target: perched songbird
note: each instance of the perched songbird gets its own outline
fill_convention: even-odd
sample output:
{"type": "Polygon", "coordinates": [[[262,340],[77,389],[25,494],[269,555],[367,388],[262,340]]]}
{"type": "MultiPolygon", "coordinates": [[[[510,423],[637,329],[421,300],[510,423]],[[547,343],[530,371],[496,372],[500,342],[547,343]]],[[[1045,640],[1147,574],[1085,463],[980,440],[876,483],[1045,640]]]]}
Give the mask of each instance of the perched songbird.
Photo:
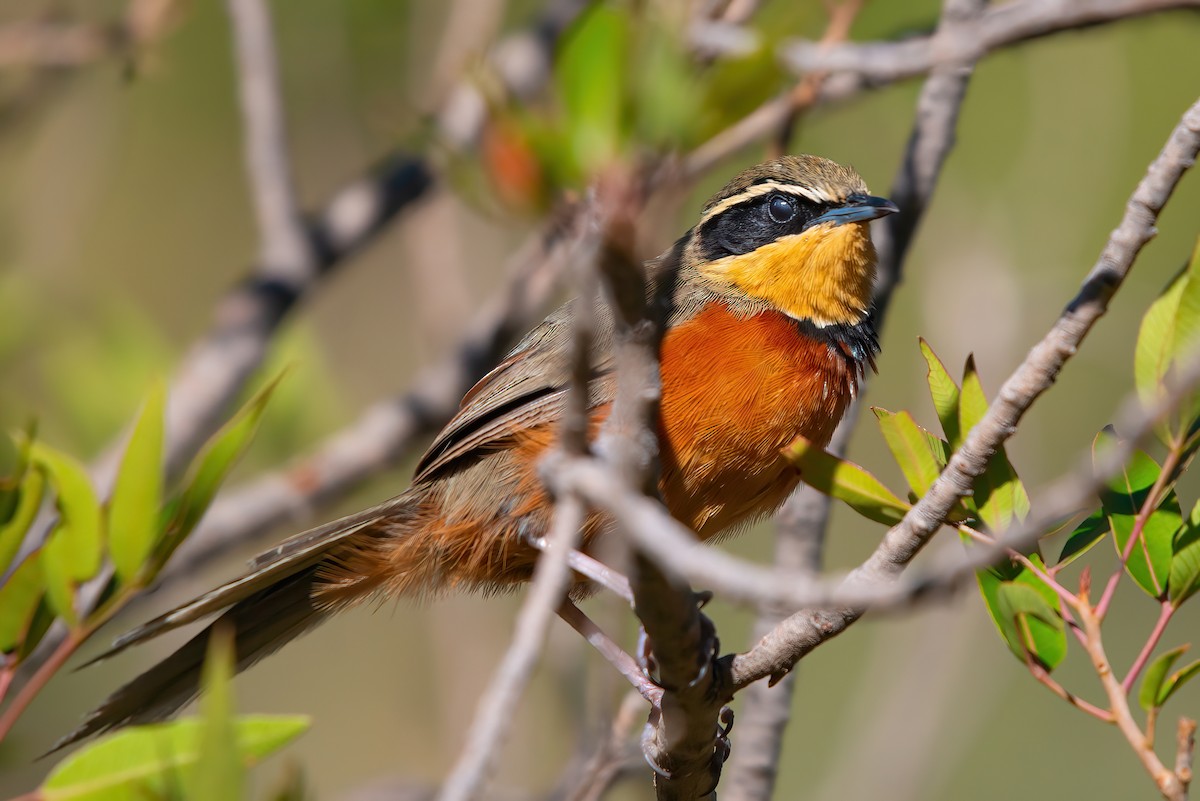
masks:
{"type": "MultiPolygon", "coordinates": [[[[739,174],[704,206],[698,223],[646,269],[650,290],[668,298],[669,312],[661,348],[661,496],[672,514],[704,539],[774,511],[795,487],[800,475],[780,453],[798,434],[825,445],[878,351],[869,311],[876,261],[867,223],[898,210],[890,201],[869,195],[863,180],[851,169],[814,156],[788,156],[739,174]]],[[[295,536],[253,561],[248,573],[127,634],[115,643],[119,649],[215,613],[218,620],[160,663],[119,690],[59,745],[119,726],[165,718],[195,696],[209,635],[218,624],[234,632],[238,669],[245,668],[335,613],[371,596],[429,596],[457,587],[495,592],[529,579],[539,552],[533,545],[547,530],[553,510],[536,465],[554,444],[570,377],[571,307],[569,303],[548,317],[463,398],[461,410],[437,437],[419,464],[411,488],[386,503],[295,536]]],[[[613,325],[606,309],[597,306],[599,322],[589,390],[590,414],[599,423],[610,411],[616,385],[608,347],[613,325]]],[[[604,533],[604,520],[594,517],[585,528],[582,549],[587,552],[604,533]]]]}

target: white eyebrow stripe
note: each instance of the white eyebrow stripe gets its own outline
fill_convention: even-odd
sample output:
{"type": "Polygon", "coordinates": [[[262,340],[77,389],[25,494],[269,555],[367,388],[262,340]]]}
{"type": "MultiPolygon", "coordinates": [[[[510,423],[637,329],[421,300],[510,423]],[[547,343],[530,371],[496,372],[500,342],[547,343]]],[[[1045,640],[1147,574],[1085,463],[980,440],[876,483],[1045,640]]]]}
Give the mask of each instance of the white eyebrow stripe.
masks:
{"type": "Polygon", "coordinates": [[[700,220],[701,225],[708,220],[734,206],[762,195],[777,191],[787,194],[800,195],[815,203],[838,203],[842,200],[832,196],[822,190],[790,184],[769,181],[764,183],[754,185],[740,193],[722,201],[705,213],[700,220]]]}

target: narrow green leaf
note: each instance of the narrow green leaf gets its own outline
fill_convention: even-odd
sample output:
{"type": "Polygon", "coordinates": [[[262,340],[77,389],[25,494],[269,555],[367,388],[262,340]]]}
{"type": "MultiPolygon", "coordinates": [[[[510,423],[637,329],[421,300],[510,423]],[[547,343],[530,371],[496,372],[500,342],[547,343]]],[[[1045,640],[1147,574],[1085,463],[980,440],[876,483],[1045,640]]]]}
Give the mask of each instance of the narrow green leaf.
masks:
{"type": "MultiPolygon", "coordinates": [[[[1140,327],[1135,352],[1135,380],[1139,396],[1145,405],[1150,406],[1158,401],[1165,390],[1164,384],[1180,355],[1190,351],[1200,344],[1200,239],[1188,264],[1149,308],[1140,327]]],[[[1200,415],[1200,396],[1196,396],[1168,421],[1157,428],[1159,436],[1169,446],[1173,440],[1181,441],[1200,415]]]]}
{"type": "Polygon", "coordinates": [[[963,433],[959,424],[960,389],[925,339],[919,340],[921,350],[928,366],[927,379],[933,404],[951,449],[957,449],[961,444],[963,433]]]}
{"type": "MultiPolygon", "coordinates": [[[[1182,525],[1182,516],[1177,498],[1173,490],[1148,518],[1126,565],[1127,571],[1136,584],[1152,597],[1161,597],[1166,590],[1172,557],[1173,539],[1182,525]]],[[[1122,472],[1112,479],[1101,496],[1103,508],[1108,516],[1117,553],[1122,555],[1131,537],[1139,512],[1160,474],[1160,466],[1144,452],[1139,450],[1125,465],[1122,472]]],[[[1094,458],[1098,461],[1101,453],[1115,444],[1115,436],[1107,429],[1098,434],[1093,446],[1094,458]]]]}
{"type": "Polygon", "coordinates": [[[72,629],[79,627],[80,620],[74,607],[77,584],[71,574],[72,551],[69,530],[59,523],[50,533],[41,551],[40,567],[47,599],[57,615],[62,618],[72,629]]]}
{"type": "Polygon", "coordinates": [[[1063,567],[1074,561],[1089,550],[1109,533],[1110,528],[1107,516],[1102,508],[1094,511],[1075,528],[1064,544],[1058,560],[1058,566],[1063,567]]]}
{"type": "Polygon", "coordinates": [[[160,381],[151,391],[130,437],[114,486],[109,509],[109,551],[117,575],[122,582],[129,583],[136,577],[153,549],[159,533],[158,516],[163,493],[163,421],[166,393],[164,385],[160,381]]]}
{"type": "Polygon", "coordinates": [[[1159,706],[1164,705],[1173,694],[1200,672],[1200,660],[1196,660],[1172,674],[1163,684],[1158,701],[1159,706]]]}
{"type": "MultiPolygon", "coordinates": [[[[41,801],[145,801],[149,798],[167,797],[180,786],[180,779],[186,787],[199,759],[202,723],[199,719],[191,719],[127,728],[71,755],[52,771],[40,790],[41,801]]],[[[251,765],[284,746],[308,728],[309,720],[302,716],[274,716],[257,715],[239,717],[235,724],[237,750],[244,765],[251,765]]]]}
{"type": "Polygon", "coordinates": [[[23,638],[15,653],[16,661],[21,662],[28,658],[38,646],[44,636],[58,619],[44,596],[36,606],[23,638]]]}
{"type": "Polygon", "coordinates": [[[1146,668],[1138,695],[1138,702],[1145,711],[1162,706],[1160,698],[1164,682],[1171,668],[1177,659],[1189,649],[1189,644],[1184,644],[1168,651],[1155,658],[1146,668]]]}
{"type": "Polygon", "coordinates": [[[44,591],[40,562],[41,551],[30,554],[0,586],[0,653],[7,654],[17,650],[24,640],[44,591]]]}
{"type": "Polygon", "coordinates": [[[804,482],[821,492],[844,502],[864,517],[888,525],[895,525],[911,506],[899,498],[869,472],[854,463],[837,458],[802,437],[798,437],[784,452],[784,456],[799,469],[804,482]]]}
{"type": "Polygon", "coordinates": [[[6,572],[19,551],[21,545],[41,506],[44,495],[45,481],[43,474],[36,470],[25,471],[23,479],[16,491],[16,505],[7,521],[0,528],[0,576],[6,572]]]}
{"type": "Polygon", "coordinates": [[[1174,535],[1172,542],[1172,554],[1168,584],[1170,602],[1177,608],[1200,588],[1200,500],[1194,505],[1189,517],[1174,535]]]}
{"type": "Polygon", "coordinates": [[[199,757],[188,797],[194,801],[221,801],[241,797],[245,778],[245,769],[235,745],[234,705],[231,686],[234,672],[233,640],[229,629],[218,628],[211,639],[202,680],[203,692],[200,699],[202,727],[199,757]]]}
{"type": "Polygon", "coordinates": [[[60,553],[54,558],[63,565],[62,572],[76,584],[91,578],[99,571],[102,551],[100,506],[86,470],[76,459],[36,442],[31,449],[31,460],[44,474],[54,489],[59,521],[54,538],[61,538],[60,553]]]}
{"type": "Polygon", "coordinates": [[[195,461],[180,498],[173,526],[180,536],[186,536],[200,520],[228,474],[249,445],[258,427],[267,404],[283,377],[282,373],[262,388],[211,438],[195,461]]]}
{"type": "Polygon", "coordinates": [[[889,448],[904,474],[911,489],[919,497],[924,495],[940,473],[937,456],[930,443],[931,435],[919,426],[908,412],[893,413],[881,408],[872,407],[889,448]]]}

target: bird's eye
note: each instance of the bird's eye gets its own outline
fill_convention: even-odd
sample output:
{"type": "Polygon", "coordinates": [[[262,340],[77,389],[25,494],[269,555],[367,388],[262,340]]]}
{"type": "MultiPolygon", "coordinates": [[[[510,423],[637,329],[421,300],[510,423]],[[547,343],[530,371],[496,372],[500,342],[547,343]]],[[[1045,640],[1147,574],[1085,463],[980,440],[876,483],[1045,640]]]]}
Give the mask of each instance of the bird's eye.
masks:
{"type": "Polygon", "coordinates": [[[795,202],[787,197],[782,195],[774,195],[770,200],[768,204],[768,213],[773,221],[780,224],[789,222],[795,217],[797,212],[795,202]]]}

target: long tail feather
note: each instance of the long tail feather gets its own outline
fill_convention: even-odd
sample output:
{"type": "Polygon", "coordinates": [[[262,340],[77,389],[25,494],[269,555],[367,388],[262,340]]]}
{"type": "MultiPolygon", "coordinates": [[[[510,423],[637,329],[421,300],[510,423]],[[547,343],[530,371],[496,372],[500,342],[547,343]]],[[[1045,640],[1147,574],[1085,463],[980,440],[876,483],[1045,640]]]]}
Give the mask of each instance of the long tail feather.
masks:
{"type": "Polygon", "coordinates": [[[311,567],[239,602],[170,656],[116,691],[77,728],[54,744],[51,753],[86,738],[126,725],[154,722],[170,716],[199,693],[201,673],[209,642],[214,630],[223,628],[233,632],[237,671],[241,671],[319,623],[326,615],[314,605],[311,594],[317,568],[311,567]]]}
{"type": "Polygon", "coordinates": [[[116,691],[77,728],[54,744],[51,753],[93,735],[126,725],[152,722],[167,718],[199,694],[202,667],[213,631],[219,627],[233,633],[237,672],[241,671],[364,595],[368,595],[379,585],[364,581],[357,585],[343,583],[332,593],[328,573],[351,553],[371,549],[379,542],[411,533],[419,498],[410,492],[379,506],[299,534],[254,560],[248,573],[118,638],[111,649],[93,662],[184,625],[224,610],[220,617],[167,658],[116,691]]]}

